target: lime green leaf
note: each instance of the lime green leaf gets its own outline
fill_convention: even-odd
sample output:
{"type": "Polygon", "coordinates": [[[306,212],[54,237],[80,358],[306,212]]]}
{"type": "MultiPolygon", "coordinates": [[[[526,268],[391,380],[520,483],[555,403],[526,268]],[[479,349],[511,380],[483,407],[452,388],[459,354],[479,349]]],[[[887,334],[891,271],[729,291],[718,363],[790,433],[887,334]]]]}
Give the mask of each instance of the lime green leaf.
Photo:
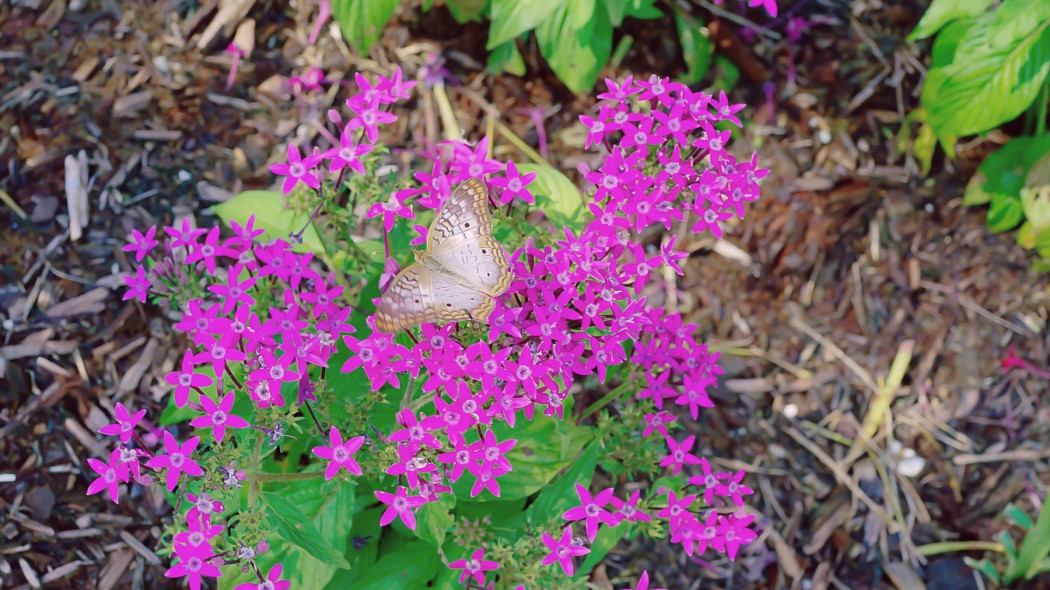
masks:
{"type": "Polygon", "coordinates": [[[993,11],[994,19],[990,26],[989,37],[994,46],[1008,48],[1015,45],[1021,40],[1045,25],[1045,21],[1050,17],[1050,4],[1043,0],[1012,0],[1002,3],[993,11]]]}
{"type": "Polygon", "coordinates": [[[1000,233],[1011,230],[1019,224],[1023,218],[1023,211],[1020,198],[1016,196],[1010,196],[996,195],[991,202],[991,205],[987,214],[986,223],[993,233],[1000,233]]]}
{"type": "Polygon", "coordinates": [[[446,536],[454,521],[451,512],[456,503],[456,499],[454,495],[448,493],[439,495],[438,500],[426,503],[416,512],[417,526],[413,532],[420,539],[437,547],[443,544],[446,536]]]}
{"type": "Polygon", "coordinates": [[[266,502],[270,517],[268,521],[282,539],[301,548],[322,561],[340,568],[348,568],[350,564],[320,533],[315,527],[311,519],[304,514],[296,505],[275,493],[264,492],[263,497],[266,502]]]}
{"type": "Polygon", "coordinates": [[[987,9],[995,0],[934,0],[930,5],[913,32],[908,36],[908,40],[913,41],[923,39],[933,35],[944,26],[953,20],[967,18],[979,14],[987,9]]]}
{"type": "Polygon", "coordinates": [[[587,26],[594,15],[595,5],[595,0],[567,0],[568,6],[568,12],[571,25],[578,29],[582,29],[587,26]]]}
{"type": "Polygon", "coordinates": [[[354,585],[353,590],[380,590],[424,588],[437,572],[437,553],[431,545],[421,541],[414,541],[382,556],[363,578],[354,585]]]}
{"type": "Polygon", "coordinates": [[[330,5],[343,37],[362,55],[367,55],[370,48],[380,36],[385,25],[393,15],[399,4],[399,0],[331,0],[330,5]]]}
{"type": "Polygon", "coordinates": [[[994,565],[988,559],[975,560],[965,555],[963,558],[964,563],[971,568],[982,573],[997,585],[1000,585],[1000,577],[994,565]]]}
{"type": "Polygon", "coordinates": [[[987,204],[991,200],[992,195],[984,190],[987,180],[984,174],[978,170],[969,180],[964,190],[963,200],[963,204],[969,206],[975,206],[987,204]]]}
{"type": "Polygon", "coordinates": [[[589,577],[590,571],[601,562],[614,546],[625,536],[632,526],[630,522],[625,521],[615,526],[604,526],[600,527],[593,543],[590,544],[590,550],[574,577],[578,579],[589,577]]]}
{"type": "Polygon", "coordinates": [[[445,3],[456,22],[462,24],[468,22],[479,20],[487,4],[487,0],[446,0],[445,3]]]}
{"type": "Polygon", "coordinates": [[[498,46],[490,52],[487,64],[487,71],[493,75],[498,75],[505,72],[517,76],[523,76],[526,72],[526,67],[524,61],[517,44],[517,40],[511,40],[498,46]]]}
{"type": "Polygon", "coordinates": [[[919,132],[913,144],[913,153],[920,162],[922,166],[922,171],[924,175],[930,172],[933,157],[937,142],[937,138],[932,128],[928,124],[923,124],[920,128],[919,132]]]}
{"type": "Polygon", "coordinates": [[[921,96],[922,103],[929,111],[929,122],[939,136],[952,135],[960,136],[981,133],[1013,119],[1029,107],[1040,91],[1050,70],[1050,20],[1043,21],[1040,27],[1018,40],[1016,44],[997,47],[993,40],[993,15],[982,15],[955,49],[955,58],[950,64],[931,69],[921,96]]]}
{"type": "Polygon", "coordinates": [[[685,62],[688,70],[678,81],[688,85],[698,84],[710,68],[714,53],[714,45],[706,31],[706,29],[693,19],[675,11],[675,23],[685,62]]]}
{"type": "Polygon", "coordinates": [[[584,209],[579,190],[571,180],[559,171],[551,166],[527,163],[518,165],[519,170],[522,175],[534,172],[538,175],[528,187],[536,198],[538,206],[542,209],[550,220],[559,226],[569,226],[576,230],[582,229],[584,222],[584,209]]]}
{"type": "Polygon", "coordinates": [[[491,22],[486,49],[491,50],[505,43],[513,41],[526,32],[531,30],[557,10],[565,5],[567,0],[533,0],[525,3],[519,0],[492,0],[491,13],[491,22]]]}
{"type": "MultiPolygon", "coordinates": [[[[308,218],[304,215],[298,215],[287,208],[285,198],[282,194],[273,191],[251,190],[242,192],[228,201],[212,206],[211,210],[228,224],[232,221],[236,221],[243,226],[251,216],[255,217],[254,226],[266,232],[262,235],[255,239],[262,243],[278,239],[288,240],[289,234],[302,230],[308,218]]],[[[298,253],[312,252],[323,259],[325,255],[324,245],[314,225],[310,223],[303,234],[303,243],[293,245],[292,250],[298,253]]]]}
{"type": "Polygon", "coordinates": [[[567,5],[561,6],[535,29],[536,37],[542,54],[558,78],[572,91],[578,93],[586,93],[593,89],[598,73],[608,60],[612,49],[612,28],[607,14],[602,3],[597,3],[593,15],[584,27],[579,29],[574,26],[574,16],[570,14],[567,5]]]}
{"type": "Polygon", "coordinates": [[[1050,227],[1040,229],[1035,237],[1033,246],[1040,256],[1047,259],[1050,259],[1050,227]]]}
{"type": "Polygon", "coordinates": [[[1050,226],[1050,185],[1044,185],[1036,188],[1023,188],[1020,192],[1020,198],[1025,217],[1035,230],[1039,231],[1050,226]]]}
{"type": "MultiPolygon", "coordinates": [[[[523,424],[519,423],[513,428],[502,422],[493,425],[492,429],[498,440],[503,441],[517,439],[516,446],[505,455],[513,467],[512,471],[500,476],[497,481],[501,492],[498,500],[505,501],[524,497],[532,494],[544,487],[561,470],[573,462],[582,446],[593,436],[590,429],[573,425],[564,421],[537,414],[532,420],[523,424]]],[[[462,477],[452,487],[459,498],[476,501],[497,500],[490,492],[482,490],[478,496],[471,498],[470,493],[475,477],[462,477]]]]}
{"type": "Polygon", "coordinates": [[[590,444],[563,474],[543,490],[526,512],[526,519],[535,526],[541,526],[549,520],[559,518],[569,508],[578,503],[578,496],[575,486],[578,484],[589,487],[598,462],[599,444],[590,444]]]}
{"type": "Polygon", "coordinates": [[[1025,157],[1033,143],[1033,137],[1019,137],[1011,140],[994,152],[990,153],[978,167],[977,171],[968,183],[964,196],[964,204],[971,205],[985,204],[997,198],[1017,198],[1025,184],[1026,172],[1024,166],[1025,157]]]}
{"type": "Polygon", "coordinates": [[[642,20],[650,20],[662,17],[664,13],[655,7],[655,0],[630,0],[625,16],[642,20]]]}

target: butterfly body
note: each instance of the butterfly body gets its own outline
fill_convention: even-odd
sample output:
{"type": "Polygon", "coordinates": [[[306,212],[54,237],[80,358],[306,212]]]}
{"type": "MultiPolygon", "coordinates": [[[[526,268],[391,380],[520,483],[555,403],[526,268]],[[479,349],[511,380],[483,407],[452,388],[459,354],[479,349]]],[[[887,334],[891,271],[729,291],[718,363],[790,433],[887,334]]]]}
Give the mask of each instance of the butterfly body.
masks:
{"type": "Polygon", "coordinates": [[[389,333],[424,322],[447,322],[472,319],[484,322],[495,307],[495,298],[508,289],[512,276],[504,248],[492,234],[491,216],[488,209],[488,192],[479,179],[469,179],[457,187],[437,212],[428,233],[426,250],[414,250],[416,262],[402,270],[392,281],[376,311],[376,326],[380,331],[389,333]]]}

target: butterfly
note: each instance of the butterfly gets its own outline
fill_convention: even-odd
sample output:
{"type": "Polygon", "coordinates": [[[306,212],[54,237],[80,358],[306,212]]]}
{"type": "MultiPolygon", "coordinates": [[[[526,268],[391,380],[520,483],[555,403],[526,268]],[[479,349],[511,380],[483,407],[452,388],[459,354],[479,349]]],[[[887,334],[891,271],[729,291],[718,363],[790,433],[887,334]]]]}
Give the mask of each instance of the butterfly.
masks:
{"type": "Polygon", "coordinates": [[[396,276],[383,296],[375,314],[375,325],[380,332],[390,333],[425,322],[450,322],[469,319],[485,322],[495,307],[495,298],[508,290],[512,276],[503,245],[493,236],[491,216],[488,207],[488,191],[481,179],[471,178],[458,185],[438,210],[428,232],[425,251],[415,250],[416,263],[409,265],[396,276]]]}

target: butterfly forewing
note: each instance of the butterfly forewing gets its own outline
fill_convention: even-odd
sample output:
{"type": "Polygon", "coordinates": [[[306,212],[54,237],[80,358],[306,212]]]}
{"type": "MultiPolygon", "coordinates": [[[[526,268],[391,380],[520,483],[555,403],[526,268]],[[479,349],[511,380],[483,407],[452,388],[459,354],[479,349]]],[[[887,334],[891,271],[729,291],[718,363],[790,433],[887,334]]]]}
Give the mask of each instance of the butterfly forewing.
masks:
{"type": "Polygon", "coordinates": [[[485,322],[495,306],[494,297],[504,293],[509,286],[512,277],[504,248],[493,236],[487,189],[480,179],[469,179],[457,187],[438,211],[428,233],[426,252],[422,253],[421,263],[412,264],[399,273],[385,293],[376,313],[376,327],[383,332],[392,332],[424,322],[447,322],[471,319],[485,322]]]}

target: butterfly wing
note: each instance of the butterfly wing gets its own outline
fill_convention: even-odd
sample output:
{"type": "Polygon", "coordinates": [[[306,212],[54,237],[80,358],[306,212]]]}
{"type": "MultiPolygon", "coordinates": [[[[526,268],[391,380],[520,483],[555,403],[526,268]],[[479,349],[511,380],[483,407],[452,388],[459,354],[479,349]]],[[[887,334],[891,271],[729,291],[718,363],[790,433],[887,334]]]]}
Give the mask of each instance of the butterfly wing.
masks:
{"type": "Polygon", "coordinates": [[[459,184],[438,212],[428,234],[427,255],[438,264],[435,268],[442,268],[458,276],[462,284],[468,285],[490,296],[497,296],[508,290],[512,277],[504,247],[493,237],[491,216],[489,212],[488,192],[483,182],[474,177],[459,184]]]}
{"type": "Polygon", "coordinates": [[[425,322],[438,322],[445,323],[473,318],[484,323],[496,304],[491,297],[462,285],[447,276],[434,272],[419,263],[407,267],[397,275],[383,296],[375,315],[376,326],[381,332],[390,333],[425,322]]]}

